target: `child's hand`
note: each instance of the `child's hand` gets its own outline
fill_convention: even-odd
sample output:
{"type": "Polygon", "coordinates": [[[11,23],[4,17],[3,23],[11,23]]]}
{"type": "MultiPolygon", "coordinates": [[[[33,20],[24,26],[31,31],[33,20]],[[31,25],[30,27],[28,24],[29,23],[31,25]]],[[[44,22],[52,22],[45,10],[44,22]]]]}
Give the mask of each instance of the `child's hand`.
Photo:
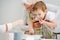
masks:
{"type": "Polygon", "coordinates": [[[39,20],[40,24],[43,24],[43,20],[40,16],[39,20]]]}
{"type": "Polygon", "coordinates": [[[29,32],[30,35],[33,35],[34,34],[34,30],[32,28],[29,32]]]}

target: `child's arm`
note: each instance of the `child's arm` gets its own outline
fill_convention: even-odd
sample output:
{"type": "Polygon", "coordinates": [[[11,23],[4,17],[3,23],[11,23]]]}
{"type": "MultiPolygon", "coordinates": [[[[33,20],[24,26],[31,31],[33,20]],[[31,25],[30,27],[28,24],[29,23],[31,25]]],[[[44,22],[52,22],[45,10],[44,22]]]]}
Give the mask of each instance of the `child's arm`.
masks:
{"type": "Polygon", "coordinates": [[[1,25],[0,26],[0,32],[7,32],[12,29],[12,28],[17,26],[18,25],[22,25],[23,24],[23,20],[17,20],[17,21],[10,23],[5,24],[1,25]]]}
{"type": "Polygon", "coordinates": [[[55,28],[57,25],[56,21],[55,20],[49,21],[41,20],[43,21],[39,21],[43,23],[42,24],[44,23],[45,24],[49,27],[51,28],[55,28]]]}
{"type": "Polygon", "coordinates": [[[33,23],[32,19],[31,21],[30,19],[29,25],[30,27],[29,34],[34,34],[33,23]]]}
{"type": "Polygon", "coordinates": [[[24,24],[23,21],[24,20],[16,20],[18,21],[12,22],[12,26],[15,27],[15,26],[24,24]]]}
{"type": "Polygon", "coordinates": [[[17,26],[18,25],[22,25],[23,24],[23,20],[20,19],[20,20],[15,21],[11,23],[7,23],[6,26],[6,32],[7,32],[12,29],[12,28],[17,26]]]}

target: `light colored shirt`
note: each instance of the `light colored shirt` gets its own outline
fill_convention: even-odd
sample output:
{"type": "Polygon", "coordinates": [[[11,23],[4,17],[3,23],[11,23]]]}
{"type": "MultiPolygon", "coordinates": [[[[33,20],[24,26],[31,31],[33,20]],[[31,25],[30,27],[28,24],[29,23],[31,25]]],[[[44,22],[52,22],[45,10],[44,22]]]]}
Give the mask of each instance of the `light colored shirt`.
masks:
{"type": "Polygon", "coordinates": [[[46,15],[46,19],[50,20],[50,21],[54,19],[55,19],[55,13],[50,11],[48,11],[46,15]]]}

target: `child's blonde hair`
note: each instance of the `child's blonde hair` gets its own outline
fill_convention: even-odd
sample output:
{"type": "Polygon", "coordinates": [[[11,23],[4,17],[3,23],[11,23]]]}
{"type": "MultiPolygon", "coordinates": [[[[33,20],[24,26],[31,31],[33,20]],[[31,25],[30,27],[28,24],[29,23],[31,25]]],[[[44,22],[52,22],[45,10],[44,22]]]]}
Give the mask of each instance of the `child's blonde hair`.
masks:
{"type": "Polygon", "coordinates": [[[36,11],[37,9],[41,9],[44,13],[47,8],[44,2],[42,1],[40,1],[36,3],[35,4],[33,8],[33,11],[36,11]]]}

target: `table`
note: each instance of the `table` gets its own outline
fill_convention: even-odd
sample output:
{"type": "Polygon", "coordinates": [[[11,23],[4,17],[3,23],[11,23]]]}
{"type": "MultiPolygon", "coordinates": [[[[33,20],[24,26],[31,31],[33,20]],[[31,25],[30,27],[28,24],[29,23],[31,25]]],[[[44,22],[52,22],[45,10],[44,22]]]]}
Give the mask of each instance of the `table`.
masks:
{"type": "Polygon", "coordinates": [[[23,35],[22,38],[22,40],[58,40],[56,39],[42,39],[41,36],[43,35],[23,35]]]}

